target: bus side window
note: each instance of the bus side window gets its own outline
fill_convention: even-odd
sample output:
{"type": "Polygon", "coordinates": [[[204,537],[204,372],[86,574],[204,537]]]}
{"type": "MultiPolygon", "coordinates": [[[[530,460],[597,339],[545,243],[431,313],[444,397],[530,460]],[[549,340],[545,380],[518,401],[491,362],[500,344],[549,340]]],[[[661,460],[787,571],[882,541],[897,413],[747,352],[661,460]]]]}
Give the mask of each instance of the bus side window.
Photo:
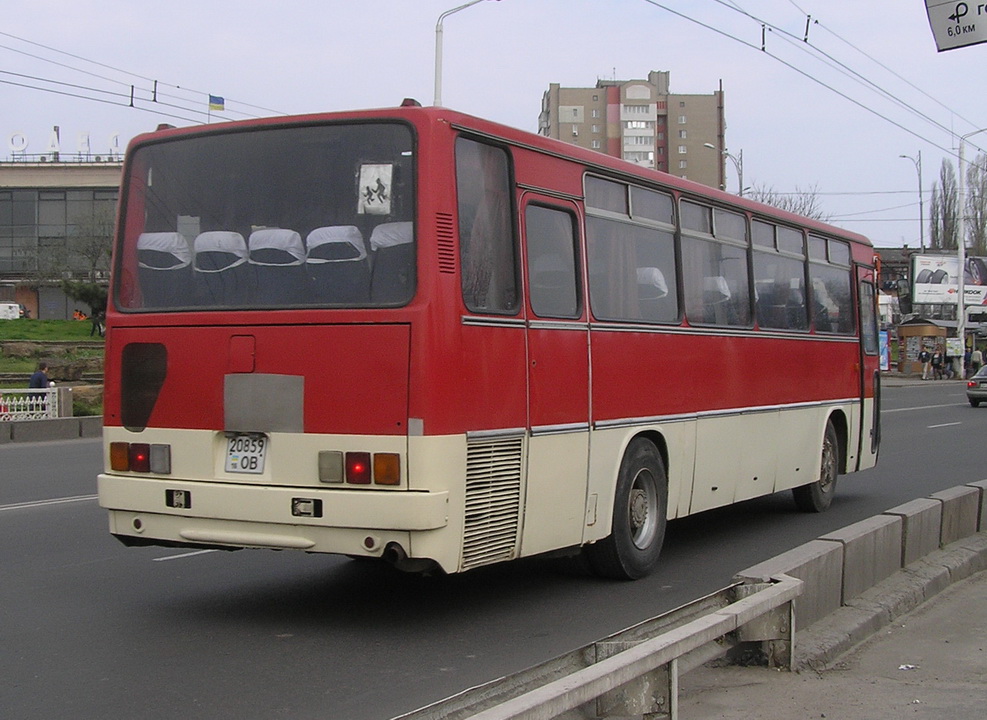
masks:
{"type": "Polygon", "coordinates": [[[512,187],[508,157],[504,150],[461,137],[456,140],[456,172],[459,226],[462,299],[469,310],[481,313],[515,314],[519,305],[511,197],[512,187]]]}
{"type": "Polygon", "coordinates": [[[573,216],[567,212],[531,204],[525,211],[525,232],[527,247],[530,303],[535,314],[541,317],[576,318],[580,313],[577,280],[576,248],[573,216]]]}

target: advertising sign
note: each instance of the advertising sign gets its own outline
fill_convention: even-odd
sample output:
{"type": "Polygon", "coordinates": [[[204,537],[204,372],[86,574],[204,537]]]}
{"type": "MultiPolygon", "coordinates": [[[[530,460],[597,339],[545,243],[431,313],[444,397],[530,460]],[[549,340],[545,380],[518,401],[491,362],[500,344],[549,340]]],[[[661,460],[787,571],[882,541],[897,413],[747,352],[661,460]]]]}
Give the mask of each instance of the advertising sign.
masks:
{"type": "MultiPolygon", "coordinates": [[[[912,272],[913,285],[912,292],[914,303],[938,304],[956,304],[958,289],[958,258],[954,255],[914,255],[913,259],[912,272]]],[[[966,306],[987,306],[987,258],[979,257],[967,257],[965,262],[964,291],[966,306]]]]}
{"type": "Polygon", "coordinates": [[[926,0],[928,18],[939,52],[981,43],[987,41],[987,4],[980,2],[966,2],[954,0],[926,0]]]}

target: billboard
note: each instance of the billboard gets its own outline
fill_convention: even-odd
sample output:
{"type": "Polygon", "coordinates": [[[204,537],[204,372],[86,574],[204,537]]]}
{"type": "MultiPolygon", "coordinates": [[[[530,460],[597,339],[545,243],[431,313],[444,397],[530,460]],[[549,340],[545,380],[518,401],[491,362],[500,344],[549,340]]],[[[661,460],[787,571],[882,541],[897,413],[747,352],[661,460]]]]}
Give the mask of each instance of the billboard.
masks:
{"type": "MultiPolygon", "coordinates": [[[[914,255],[912,263],[912,293],[913,303],[940,304],[957,304],[959,258],[955,255],[914,255]]],[[[967,257],[965,262],[964,277],[965,306],[987,306],[987,257],[967,257]]]]}

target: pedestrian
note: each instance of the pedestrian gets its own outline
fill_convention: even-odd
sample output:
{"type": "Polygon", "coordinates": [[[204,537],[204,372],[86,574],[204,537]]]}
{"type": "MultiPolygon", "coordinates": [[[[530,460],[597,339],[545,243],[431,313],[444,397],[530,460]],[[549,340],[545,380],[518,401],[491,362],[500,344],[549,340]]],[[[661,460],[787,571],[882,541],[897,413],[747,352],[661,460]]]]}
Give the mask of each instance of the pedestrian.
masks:
{"type": "MultiPolygon", "coordinates": [[[[28,387],[32,390],[38,390],[42,389],[47,390],[50,386],[50,381],[47,374],[48,366],[46,362],[42,361],[38,363],[37,370],[30,376],[28,387]]],[[[28,412],[44,412],[46,409],[46,392],[28,392],[28,412]]]]}
{"type": "Polygon", "coordinates": [[[932,354],[930,362],[932,369],[934,380],[940,380],[943,376],[943,356],[941,346],[937,345],[932,354]]]}
{"type": "Polygon", "coordinates": [[[100,310],[96,312],[91,316],[92,326],[90,333],[90,337],[97,333],[99,337],[103,337],[105,333],[105,312],[100,310]]]}
{"type": "Polygon", "coordinates": [[[923,347],[918,356],[918,360],[922,366],[922,380],[927,380],[929,378],[931,367],[931,354],[926,346],[923,347]]]}
{"type": "Polygon", "coordinates": [[[970,348],[965,348],[963,356],[963,379],[970,377],[971,359],[971,352],[970,348]]]}
{"type": "Polygon", "coordinates": [[[975,375],[981,367],[983,363],[983,355],[978,346],[975,345],[971,354],[971,372],[975,375]]]}
{"type": "Polygon", "coordinates": [[[41,388],[49,388],[49,379],[47,374],[48,366],[46,362],[42,361],[38,363],[37,369],[30,377],[28,386],[30,389],[41,388]]]}

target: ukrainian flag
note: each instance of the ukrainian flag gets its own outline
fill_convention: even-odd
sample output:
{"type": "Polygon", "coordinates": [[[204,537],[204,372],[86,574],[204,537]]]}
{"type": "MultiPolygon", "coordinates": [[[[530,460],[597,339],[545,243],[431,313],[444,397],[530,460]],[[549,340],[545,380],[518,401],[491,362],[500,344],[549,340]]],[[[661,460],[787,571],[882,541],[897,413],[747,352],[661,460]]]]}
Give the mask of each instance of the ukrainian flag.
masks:
{"type": "Polygon", "coordinates": [[[210,94],[209,97],[209,111],[225,111],[225,99],[219,96],[215,96],[210,94]]]}

